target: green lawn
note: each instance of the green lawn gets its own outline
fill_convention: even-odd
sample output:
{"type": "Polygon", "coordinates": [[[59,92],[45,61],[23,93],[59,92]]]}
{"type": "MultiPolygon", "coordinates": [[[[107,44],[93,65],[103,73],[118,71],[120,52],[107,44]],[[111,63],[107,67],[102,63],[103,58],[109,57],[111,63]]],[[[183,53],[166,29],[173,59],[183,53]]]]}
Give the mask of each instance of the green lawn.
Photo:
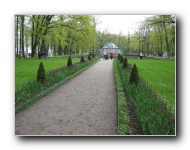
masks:
{"type": "MultiPolygon", "coordinates": [[[[53,69],[68,65],[67,64],[67,59],[65,58],[48,58],[44,59],[24,59],[18,60],[20,59],[15,59],[15,85],[17,86],[22,84],[26,82],[31,79],[36,79],[37,75],[37,71],[40,63],[42,60],[46,72],[52,69],[53,69]]],[[[80,60],[80,58],[72,58],[72,61],[73,63],[81,61],[80,60]]]]}
{"type": "Polygon", "coordinates": [[[128,61],[128,63],[132,64],[136,63],[139,73],[144,79],[148,80],[149,85],[152,85],[152,87],[159,96],[165,97],[164,99],[167,104],[169,107],[171,106],[173,110],[175,107],[175,60],[173,59],[161,59],[143,58],[144,59],[130,58],[129,56],[128,61]]]}

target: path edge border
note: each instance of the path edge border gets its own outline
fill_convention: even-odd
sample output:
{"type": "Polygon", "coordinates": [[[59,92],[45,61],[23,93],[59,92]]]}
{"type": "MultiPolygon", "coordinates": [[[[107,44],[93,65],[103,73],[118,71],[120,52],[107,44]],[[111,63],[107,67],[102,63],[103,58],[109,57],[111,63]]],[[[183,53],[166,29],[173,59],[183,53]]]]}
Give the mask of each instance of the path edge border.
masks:
{"type": "Polygon", "coordinates": [[[49,93],[55,90],[65,83],[72,79],[73,78],[86,70],[95,64],[99,61],[100,61],[99,57],[98,59],[94,61],[94,62],[87,66],[83,68],[77,72],[73,74],[61,81],[57,83],[51,87],[50,87],[44,91],[36,95],[32,98],[28,99],[27,101],[16,108],[15,109],[15,114],[19,113],[20,112],[35,102],[49,93]]]}

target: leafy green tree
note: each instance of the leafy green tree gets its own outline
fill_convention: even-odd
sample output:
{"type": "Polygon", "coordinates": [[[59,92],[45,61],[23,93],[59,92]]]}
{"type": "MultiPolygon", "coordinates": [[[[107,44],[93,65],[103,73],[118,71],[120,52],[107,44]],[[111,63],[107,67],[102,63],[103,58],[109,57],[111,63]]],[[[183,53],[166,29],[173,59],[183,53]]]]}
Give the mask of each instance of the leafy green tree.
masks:
{"type": "Polygon", "coordinates": [[[103,29],[105,30],[101,33],[100,31],[98,34],[98,49],[104,48],[103,47],[104,45],[109,42],[109,36],[110,34],[108,29],[103,29]]]}
{"type": "Polygon", "coordinates": [[[19,43],[18,45],[19,41],[18,38],[19,40],[19,31],[18,33],[19,27],[18,28],[19,24],[19,16],[17,15],[15,15],[15,26],[16,24],[15,31],[15,52],[16,50],[15,54],[18,59],[19,55],[19,47],[18,49],[19,43]]]}
{"type": "Polygon", "coordinates": [[[37,76],[37,82],[42,83],[44,83],[46,79],[46,75],[44,66],[42,62],[41,62],[38,69],[37,76]]]}
{"type": "Polygon", "coordinates": [[[24,26],[25,16],[24,15],[20,15],[20,21],[21,19],[20,24],[20,53],[22,53],[22,57],[24,58],[24,34],[25,30],[24,32],[24,26]]]}
{"type": "Polygon", "coordinates": [[[162,53],[162,49],[165,49],[168,53],[172,53],[172,55],[174,55],[175,43],[174,41],[175,37],[174,35],[175,31],[175,16],[171,15],[155,15],[155,16],[147,18],[145,21],[153,30],[152,30],[155,34],[154,33],[154,38],[152,38],[153,44],[157,46],[153,48],[156,49],[157,49],[157,53],[162,53]]]}
{"type": "Polygon", "coordinates": [[[32,41],[31,44],[31,48],[32,52],[31,57],[34,57],[35,55],[37,46],[41,47],[40,48],[39,50],[38,48],[38,53],[45,51],[46,51],[47,54],[47,50],[45,46],[45,39],[47,35],[48,31],[50,31],[50,29],[54,27],[51,22],[51,21],[53,17],[53,15],[32,15],[31,20],[32,24],[31,37],[32,41]]]}

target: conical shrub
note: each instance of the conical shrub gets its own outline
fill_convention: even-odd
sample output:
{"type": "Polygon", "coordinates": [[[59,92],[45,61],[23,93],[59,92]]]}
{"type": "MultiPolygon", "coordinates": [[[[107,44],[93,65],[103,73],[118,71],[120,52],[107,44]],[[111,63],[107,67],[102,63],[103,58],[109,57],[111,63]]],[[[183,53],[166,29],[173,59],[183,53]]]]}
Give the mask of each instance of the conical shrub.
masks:
{"type": "Polygon", "coordinates": [[[72,66],[72,60],[70,56],[69,56],[67,64],[67,66],[72,66]]]}
{"type": "Polygon", "coordinates": [[[81,58],[81,62],[84,63],[85,61],[84,60],[84,56],[82,54],[81,58]]]}
{"type": "Polygon", "coordinates": [[[88,60],[90,61],[92,59],[90,53],[88,56],[88,60]]]}
{"type": "Polygon", "coordinates": [[[44,66],[42,62],[41,62],[38,69],[37,76],[37,82],[44,83],[46,79],[46,75],[44,66]]]}
{"type": "Polygon", "coordinates": [[[95,54],[92,54],[92,59],[96,58],[95,57],[95,54]]]}
{"type": "Polygon", "coordinates": [[[138,85],[140,78],[139,77],[138,70],[136,66],[136,64],[133,65],[135,66],[133,66],[130,78],[130,83],[137,85],[138,85]]]}
{"type": "Polygon", "coordinates": [[[123,63],[123,68],[125,68],[125,70],[128,66],[128,61],[126,56],[123,63]]]}
{"type": "Polygon", "coordinates": [[[117,57],[120,62],[121,55],[122,54],[118,54],[118,57],[117,57]]]}
{"type": "Polygon", "coordinates": [[[123,63],[124,62],[124,58],[122,54],[120,58],[120,63],[123,63]]]}

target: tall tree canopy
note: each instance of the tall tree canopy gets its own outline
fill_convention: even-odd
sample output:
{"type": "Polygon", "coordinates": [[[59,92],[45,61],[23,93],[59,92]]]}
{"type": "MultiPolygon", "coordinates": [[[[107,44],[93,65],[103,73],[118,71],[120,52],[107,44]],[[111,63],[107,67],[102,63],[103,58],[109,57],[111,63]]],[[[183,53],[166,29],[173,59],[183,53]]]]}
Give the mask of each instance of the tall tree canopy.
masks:
{"type": "Polygon", "coordinates": [[[27,39],[22,37],[30,32],[30,36],[27,40],[27,46],[31,48],[31,57],[35,56],[36,52],[40,53],[45,52],[47,53],[49,49],[53,50],[55,54],[57,53],[58,55],[67,54],[77,53],[88,52],[92,46],[93,46],[97,36],[94,24],[93,23],[93,16],[87,15],[32,15],[19,15],[15,15],[15,20],[16,24],[15,31],[15,47],[17,52],[18,50],[17,45],[21,47],[23,55],[25,49],[21,46],[25,43],[21,42],[27,39]],[[23,18],[27,18],[25,24],[23,18]],[[24,32],[24,27],[27,32],[24,32]],[[17,40],[20,39],[20,42],[17,40]],[[20,33],[20,35],[17,34],[20,33]]]}
{"type": "Polygon", "coordinates": [[[101,22],[95,16],[89,15],[15,15],[15,56],[18,57],[20,52],[24,57],[24,50],[28,51],[29,48],[31,51],[31,57],[35,57],[36,53],[48,53],[48,50],[51,50],[56,55],[81,54],[90,52],[95,53],[99,50],[105,45],[109,42],[115,43],[125,54],[130,53],[138,53],[142,52],[148,54],[152,54],[155,52],[160,55],[166,51],[173,56],[175,55],[175,16],[171,15],[157,15],[146,18],[145,20],[139,23],[137,28],[134,33],[128,33],[127,35],[117,34],[111,34],[108,29],[105,29],[101,32],[96,29],[97,25],[101,22]]]}

